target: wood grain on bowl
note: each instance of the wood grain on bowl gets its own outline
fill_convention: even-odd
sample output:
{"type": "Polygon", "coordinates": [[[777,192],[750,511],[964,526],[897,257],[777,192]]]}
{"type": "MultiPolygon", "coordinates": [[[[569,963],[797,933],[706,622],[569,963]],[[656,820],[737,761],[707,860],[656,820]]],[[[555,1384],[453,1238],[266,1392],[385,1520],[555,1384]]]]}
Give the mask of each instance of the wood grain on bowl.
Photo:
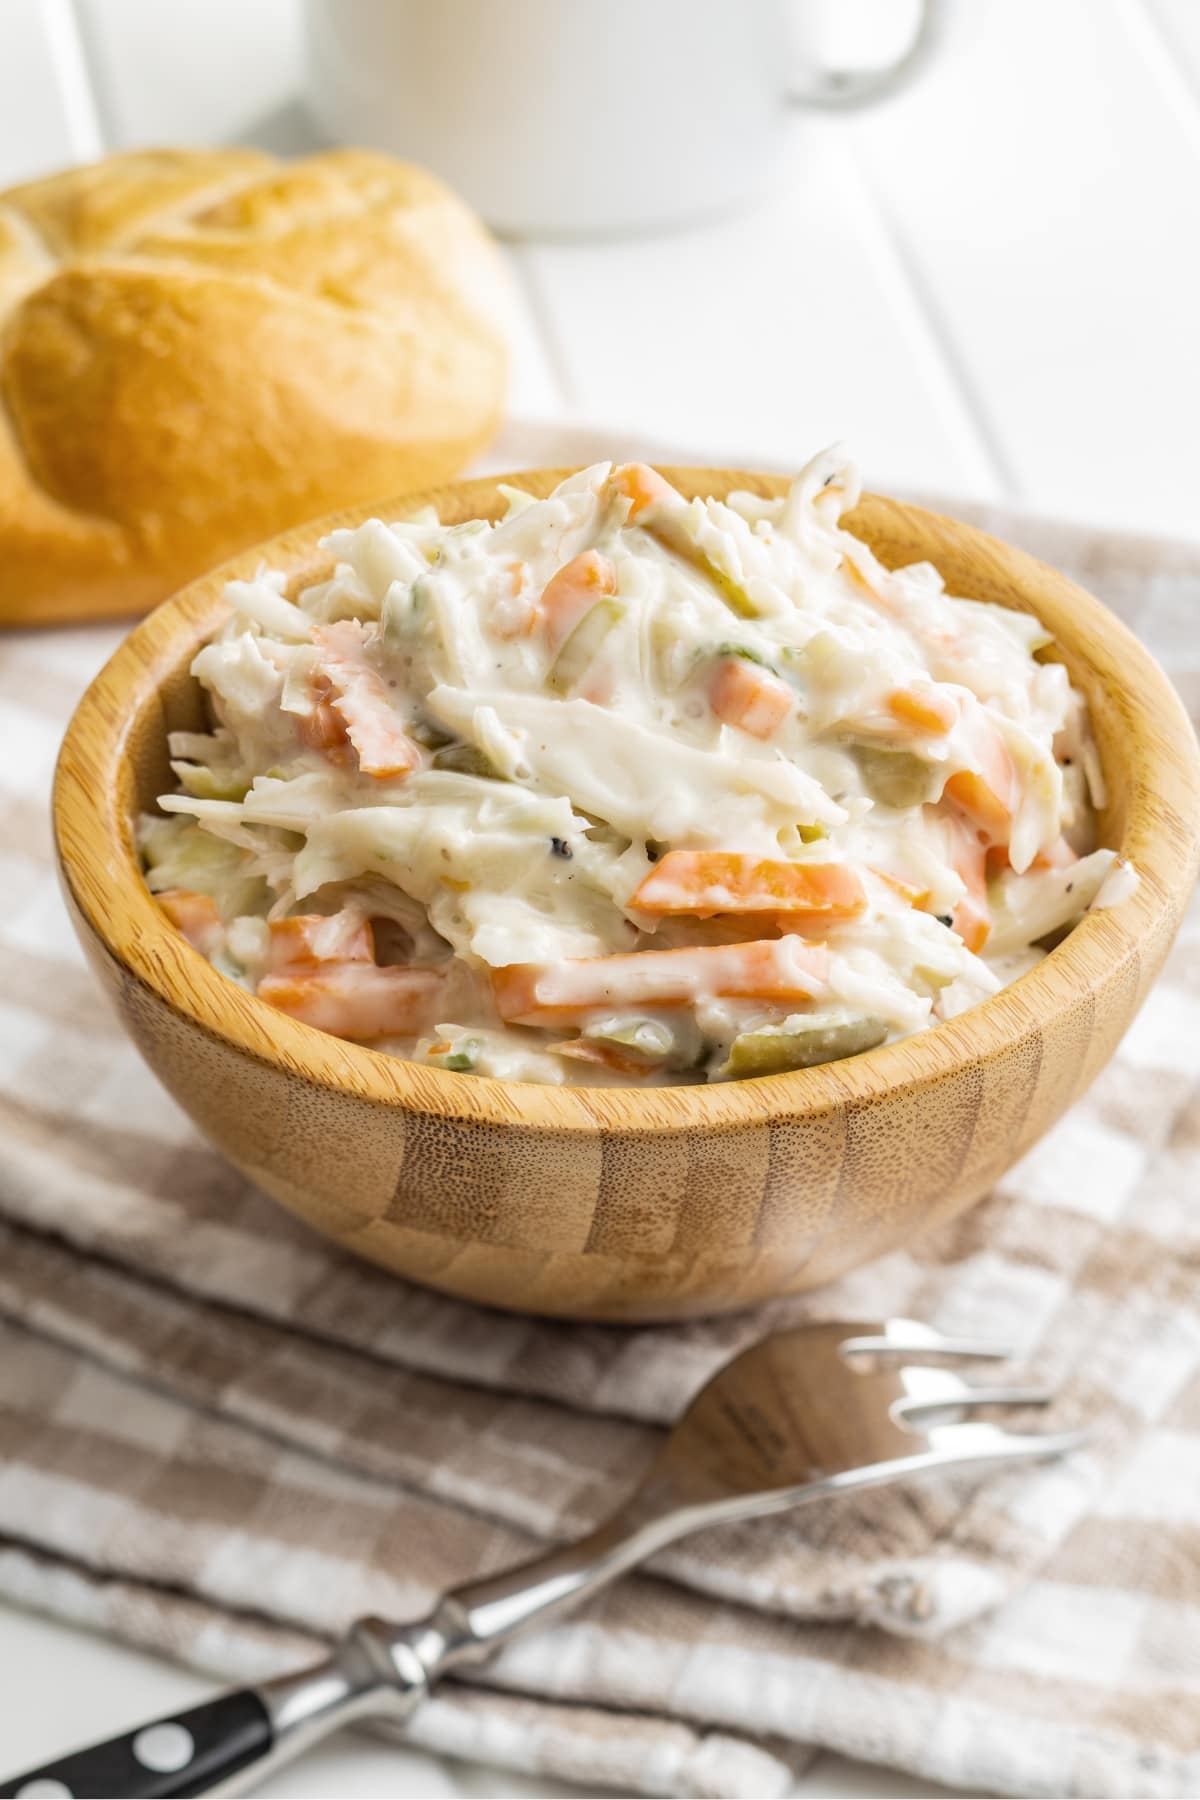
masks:
{"type": "MultiPolygon", "coordinates": [[[[1163,961],[1196,873],[1200,823],[1200,763],[1189,723],[1169,683],[1139,642],[1095,600],[1048,567],[966,526],[884,498],[866,497],[848,522],[889,566],[932,560],[953,592],[1039,613],[1089,703],[1110,790],[1101,837],[1135,861],[1142,883],[1120,906],[1090,915],[1036,970],[948,1025],[839,1063],[751,1081],[671,1089],[573,1089],[501,1082],[419,1066],[319,1033],[276,1012],[221,976],[169,926],[143,883],[133,843],[133,819],[170,786],[165,731],[198,723],[202,699],[188,672],[193,652],[224,617],[223,582],[268,560],[301,585],[329,571],[318,540],[334,525],[403,514],[431,499],[447,523],[502,510],[495,480],[461,484],[317,522],[225,566],[168,601],[133,632],[84,696],[64,742],[55,788],[55,827],[65,890],[81,938],[146,1059],[204,1132],[254,1181],[315,1227],[357,1252],[404,1275],[471,1299],[535,1313],[636,1321],[732,1308],[821,1283],[968,1207],[1063,1111],[1105,1064],[1163,961]]],[[[665,470],[686,494],[781,493],[782,480],[730,470],[665,470]]],[[[550,470],[510,478],[544,495],[569,471],[550,470]]]]}

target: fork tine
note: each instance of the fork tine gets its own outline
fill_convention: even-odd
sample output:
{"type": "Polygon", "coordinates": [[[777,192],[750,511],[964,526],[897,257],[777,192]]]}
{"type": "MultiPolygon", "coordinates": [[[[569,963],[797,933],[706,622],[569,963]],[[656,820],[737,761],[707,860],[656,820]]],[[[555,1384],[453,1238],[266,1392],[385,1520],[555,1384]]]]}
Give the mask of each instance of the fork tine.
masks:
{"type": "Polygon", "coordinates": [[[990,1406],[1039,1407],[1048,1405],[1056,1398],[1053,1392],[1045,1388],[1013,1384],[992,1386],[960,1382],[956,1388],[940,1395],[935,1392],[917,1392],[894,1404],[893,1413],[903,1422],[919,1425],[923,1416],[953,1408],[968,1412],[990,1406]]]}
{"type": "Polygon", "coordinates": [[[1052,1398],[1051,1392],[1043,1386],[1026,1383],[983,1383],[970,1380],[956,1370],[924,1363],[906,1362],[892,1372],[904,1386],[904,1406],[922,1405],[941,1406],[974,1402],[978,1404],[1042,1404],[1052,1398]]]}
{"type": "Polygon", "coordinates": [[[951,1409],[969,1414],[979,1408],[991,1406],[1044,1406],[1054,1398],[1053,1392],[1043,1387],[1016,1383],[994,1384],[972,1383],[954,1370],[920,1364],[906,1364],[896,1371],[904,1389],[903,1397],[892,1403],[892,1416],[899,1424],[921,1430],[925,1419],[951,1409]]]}
{"type": "Polygon", "coordinates": [[[1006,1360],[1013,1355],[1013,1345],[999,1341],[945,1335],[919,1321],[899,1317],[885,1320],[881,1334],[849,1337],[841,1341],[840,1348],[843,1355],[861,1354],[923,1356],[935,1355],[972,1360],[1006,1360]]]}
{"type": "Polygon", "coordinates": [[[1064,1431],[1037,1433],[1013,1433],[993,1424],[972,1421],[932,1427],[925,1434],[932,1449],[947,1456],[948,1460],[963,1462],[984,1461],[1020,1461],[1048,1459],[1072,1452],[1092,1440],[1095,1432],[1087,1427],[1064,1431]]]}

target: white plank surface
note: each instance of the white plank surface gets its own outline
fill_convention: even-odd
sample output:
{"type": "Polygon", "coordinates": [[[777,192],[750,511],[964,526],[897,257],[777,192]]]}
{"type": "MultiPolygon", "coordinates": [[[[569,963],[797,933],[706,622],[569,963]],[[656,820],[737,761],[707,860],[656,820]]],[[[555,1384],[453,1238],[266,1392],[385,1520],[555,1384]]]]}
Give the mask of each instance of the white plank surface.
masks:
{"type": "Polygon", "coordinates": [[[95,82],[99,111],[109,149],[157,143],[251,142],[287,152],[303,147],[308,131],[299,97],[303,86],[303,46],[299,9],[293,0],[74,0],[95,82]]]}
{"type": "Polygon", "coordinates": [[[531,247],[523,253],[558,349],[573,405],[588,418],[635,427],[650,435],[738,456],[765,457],[793,464],[835,438],[850,438],[875,484],[942,487],[984,497],[999,493],[1002,481],[858,177],[825,121],[797,120],[773,190],[756,209],[700,229],[625,242],[531,247]]]}
{"type": "Polygon", "coordinates": [[[975,0],[956,9],[943,53],[924,81],[887,106],[840,123],[851,134],[885,211],[936,304],[938,319],[1024,497],[1041,508],[1165,530],[1197,531],[1200,256],[1200,160],[1173,104],[1167,104],[1124,4],[1092,0],[975,0]]]}
{"type": "Polygon", "coordinates": [[[1200,121],[1200,7],[1192,0],[1131,0],[1132,5],[1141,9],[1144,24],[1157,36],[1174,79],[1189,96],[1191,122],[1200,121]]]}
{"type": "Polygon", "coordinates": [[[103,142],[70,0],[0,0],[0,186],[7,186],[49,169],[100,154],[103,142]]]}

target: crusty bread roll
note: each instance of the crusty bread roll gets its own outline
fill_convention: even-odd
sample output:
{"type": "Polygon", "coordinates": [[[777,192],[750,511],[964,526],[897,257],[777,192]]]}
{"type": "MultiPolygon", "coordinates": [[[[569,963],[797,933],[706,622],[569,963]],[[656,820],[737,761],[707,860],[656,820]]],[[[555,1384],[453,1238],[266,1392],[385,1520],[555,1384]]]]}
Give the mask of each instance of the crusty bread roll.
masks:
{"type": "Polygon", "coordinates": [[[428,173],[378,154],[346,148],[286,164],[256,150],[161,150],[120,155],[0,193],[0,621],[36,622],[141,611],[238,549],[322,512],[450,478],[487,439],[500,419],[508,360],[500,312],[506,275],[493,244],[467,207],[428,173]]]}

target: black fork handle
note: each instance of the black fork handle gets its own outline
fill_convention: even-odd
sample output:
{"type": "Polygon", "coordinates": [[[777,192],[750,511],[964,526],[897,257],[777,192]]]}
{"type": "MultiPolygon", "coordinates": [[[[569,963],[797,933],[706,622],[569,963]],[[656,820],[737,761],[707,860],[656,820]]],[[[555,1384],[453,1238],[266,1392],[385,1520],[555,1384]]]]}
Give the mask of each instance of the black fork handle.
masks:
{"type": "Polygon", "coordinates": [[[260,1762],[272,1750],[275,1734],[269,1709],[260,1693],[249,1688],[230,1692],[194,1708],[133,1729],[114,1738],[71,1753],[0,1784],[0,1797],[86,1797],[90,1800],[149,1800],[153,1798],[204,1794],[250,1764],[260,1762]]]}
{"type": "Polygon", "coordinates": [[[197,1707],[134,1728],[110,1740],[74,1752],[0,1783],[0,1797],[29,1800],[154,1800],[213,1792],[239,1793],[339,1727],[374,1714],[403,1723],[427,1691],[431,1672],[413,1644],[427,1642],[431,1621],[400,1628],[367,1617],[358,1621],[326,1660],[255,1687],[229,1691],[197,1707]]]}

